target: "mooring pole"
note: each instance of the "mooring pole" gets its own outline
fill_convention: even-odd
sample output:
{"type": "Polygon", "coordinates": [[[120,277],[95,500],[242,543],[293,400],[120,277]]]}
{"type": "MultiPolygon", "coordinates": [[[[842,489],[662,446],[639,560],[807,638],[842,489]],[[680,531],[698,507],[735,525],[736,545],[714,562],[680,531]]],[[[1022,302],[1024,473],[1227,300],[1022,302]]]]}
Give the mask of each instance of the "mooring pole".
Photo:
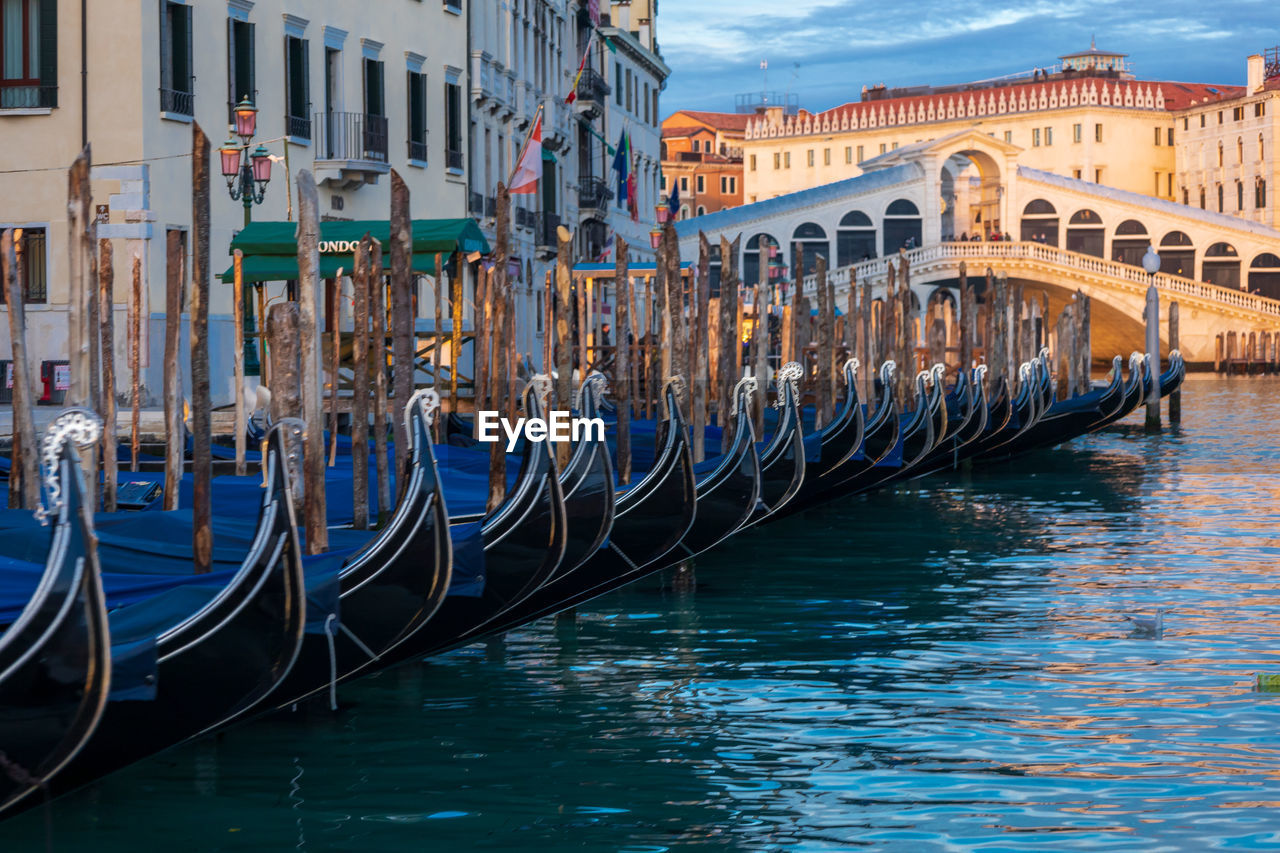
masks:
{"type": "Polygon", "coordinates": [[[1146,328],[1146,352],[1149,358],[1152,382],[1146,400],[1146,415],[1145,428],[1147,432],[1156,433],[1161,431],[1160,412],[1160,386],[1159,377],[1161,368],[1159,338],[1159,295],[1154,282],[1147,287],[1145,316],[1146,328]]]}
{"type": "MultiPolygon", "coordinates": [[[[390,481],[387,456],[387,416],[388,406],[387,383],[387,329],[386,296],[382,259],[382,244],[373,239],[370,280],[370,290],[372,298],[371,312],[373,323],[373,349],[376,359],[374,379],[374,406],[373,421],[375,448],[375,473],[378,504],[378,523],[388,518],[391,512],[390,481]]],[[[454,358],[452,382],[456,390],[457,362],[454,358]]],[[[461,329],[460,321],[454,328],[455,333],[461,329]]]]}
{"type": "MultiPolygon", "coordinates": [[[[301,391],[299,373],[299,355],[300,339],[299,306],[297,302],[286,300],[270,306],[262,330],[263,338],[269,341],[268,356],[272,364],[269,372],[270,404],[271,421],[278,422],[284,418],[299,418],[302,413],[301,391]]],[[[290,492],[299,506],[303,495],[303,479],[287,468],[290,492]]],[[[284,460],[278,460],[278,464],[286,464],[284,460]]]]}
{"type": "Polygon", "coordinates": [[[179,506],[179,485],[182,477],[184,442],[183,438],[182,381],[179,358],[181,311],[185,260],[181,232],[171,229],[166,235],[166,281],[164,388],[165,433],[166,442],[165,459],[165,480],[163,504],[165,510],[176,510],[179,506]]]}
{"type": "MultiPolygon", "coordinates": [[[[445,338],[442,327],[443,321],[444,288],[443,265],[443,255],[437,251],[434,258],[434,270],[435,276],[433,292],[434,300],[434,322],[433,329],[434,337],[432,349],[432,384],[437,390],[441,388],[440,374],[442,359],[442,351],[445,338]]],[[[444,418],[436,417],[433,424],[436,443],[442,442],[444,438],[444,418]]]]}
{"type": "Polygon", "coordinates": [[[131,376],[131,418],[130,427],[131,471],[137,472],[140,450],[140,353],[142,288],[141,283],[141,256],[135,253],[132,259],[132,275],[129,314],[129,357],[131,376]]]}
{"type": "MultiPolygon", "coordinates": [[[[506,323],[510,220],[510,195],[505,185],[499,181],[497,188],[493,276],[490,280],[488,300],[493,312],[488,318],[492,345],[492,370],[485,385],[489,390],[488,408],[501,413],[505,408],[505,394],[507,379],[502,369],[507,349],[512,343],[506,340],[506,323]]],[[[501,505],[506,493],[506,458],[504,445],[501,441],[491,443],[489,449],[489,474],[487,510],[491,512],[501,505]]]]}
{"type": "MultiPolygon", "coordinates": [[[[233,310],[234,339],[233,358],[234,421],[235,439],[235,474],[243,477],[246,473],[246,463],[247,421],[245,403],[244,374],[244,319],[242,310],[233,310]]],[[[243,306],[243,251],[237,248],[233,253],[233,306],[243,306]]],[[[260,369],[265,369],[265,360],[260,362],[260,369]]],[[[260,319],[265,322],[265,316],[259,314],[260,319]]]]}
{"type": "MultiPolygon", "coordinates": [[[[369,336],[369,280],[372,239],[367,232],[357,246],[354,258],[353,297],[353,391],[351,433],[352,439],[353,491],[353,526],[360,531],[369,527],[368,465],[369,460],[368,447],[369,384],[368,367],[369,336]]],[[[437,278],[437,311],[439,303],[439,279],[437,278]]],[[[440,340],[437,324],[437,347],[440,340]]]]}
{"type": "Polygon", "coordinates": [[[557,231],[558,249],[555,272],[554,351],[556,373],[554,406],[568,407],[572,396],[572,350],[573,344],[571,332],[574,305],[572,297],[572,233],[565,226],[559,226],[557,231]]]}
{"type": "Polygon", "coordinates": [[[13,239],[13,230],[5,229],[0,237],[0,255],[3,261],[3,278],[9,318],[12,352],[13,398],[13,447],[11,453],[11,478],[16,479],[18,488],[10,491],[11,507],[33,510],[40,502],[39,448],[37,444],[34,417],[30,364],[26,345],[24,295],[13,239]]]}
{"type": "Polygon", "coordinates": [[[210,143],[199,124],[194,124],[192,152],[192,245],[189,343],[192,384],[191,414],[193,439],[192,469],[193,475],[193,542],[194,570],[196,574],[212,571],[213,538],[211,517],[212,443],[212,405],[209,345],[210,241],[210,143]]]}
{"type": "Polygon", "coordinates": [[[409,457],[407,435],[401,412],[413,393],[415,368],[413,339],[414,313],[412,306],[412,239],[410,217],[410,196],[407,184],[394,168],[390,173],[391,191],[390,239],[391,243],[391,319],[393,343],[393,372],[392,387],[395,404],[392,426],[395,449],[395,474],[398,478],[398,491],[403,491],[404,474],[409,457]]]}
{"type": "MultiPolygon", "coordinates": [[[[1178,301],[1172,301],[1169,306],[1168,313],[1168,343],[1171,354],[1180,347],[1179,338],[1179,305],[1178,301]]],[[[1180,424],[1181,416],[1181,398],[1179,385],[1170,395],[1168,406],[1168,414],[1169,420],[1172,425],[1180,424]]],[[[1277,338],[1273,335],[1272,354],[1277,346],[1277,338]]]]}
{"type": "Polygon", "coordinates": [[[102,238],[99,242],[98,283],[99,318],[101,339],[100,356],[102,369],[101,410],[104,425],[101,440],[104,485],[103,494],[103,508],[107,513],[116,511],[119,463],[117,449],[116,381],[114,353],[114,265],[112,242],[102,238]]]}
{"type": "Polygon", "coordinates": [[[311,172],[305,169],[298,172],[298,213],[297,246],[299,303],[299,366],[303,419],[306,423],[304,461],[304,486],[305,550],[307,554],[318,554],[328,550],[328,536],[324,466],[322,379],[320,318],[318,308],[320,283],[318,194],[311,172]]]}

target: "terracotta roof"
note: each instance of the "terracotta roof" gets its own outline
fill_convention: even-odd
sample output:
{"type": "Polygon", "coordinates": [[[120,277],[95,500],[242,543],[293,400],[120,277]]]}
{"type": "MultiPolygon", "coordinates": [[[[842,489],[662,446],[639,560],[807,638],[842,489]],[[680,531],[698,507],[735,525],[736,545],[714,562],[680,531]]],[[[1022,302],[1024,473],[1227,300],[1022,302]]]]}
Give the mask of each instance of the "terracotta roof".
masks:
{"type": "Polygon", "coordinates": [[[663,127],[661,133],[662,138],[677,137],[687,137],[699,132],[714,133],[715,131],[704,126],[700,125],[680,125],[682,126],[663,127]]]}
{"type": "MultiPolygon", "coordinates": [[[[957,120],[1089,104],[1140,109],[1174,111],[1210,101],[1225,100],[1243,95],[1245,88],[1238,86],[1121,79],[1085,76],[1032,82],[1023,82],[977,89],[931,93],[878,100],[852,102],[814,115],[802,110],[798,116],[786,119],[781,133],[785,135],[846,131],[871,127],[900,126],[939,121],[957,120]]],[[[767,126],[761,118],[748,131],[768,135],[767,126]]]]}
{"type": "Polygon", "coordinates": [[[687,117],[723,131],[745,131],[748,122],[753,116],[745,114],[683,110],[679,110],[666,120],[669,121],[677,117],[687,117]]]}

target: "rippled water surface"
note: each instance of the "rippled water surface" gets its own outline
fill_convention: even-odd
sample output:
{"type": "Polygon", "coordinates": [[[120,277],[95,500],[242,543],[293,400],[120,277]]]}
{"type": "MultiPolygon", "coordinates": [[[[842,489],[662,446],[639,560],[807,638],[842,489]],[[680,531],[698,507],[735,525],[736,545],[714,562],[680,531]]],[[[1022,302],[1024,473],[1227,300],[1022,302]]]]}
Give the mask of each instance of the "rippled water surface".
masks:
{"type": "Polygon", "coordinates": [[[1111,431],[998,468],[936,478],[855,499],[739,537],[697,563],[697,591],[678,594],[652,579],[583,607],[575,620],[544,620],[499,640],[372,677],[342,690],[345,710],[261,721],[153,759],[47,808],[0,826],[0,849],[76,851],[416,851],[441,849],[655,851],[696,848],[758,850],[1129,850],[1280,849],[1280,695],[1256,692],[1256,673],[1280,671],[1277,588],[1280,380],[1190,380],[1185,384],[1183,428],[1150,438],[1134,418],[1111,431]],[[1135,631],[1124,615],[1162,610],[1163,636],[1135,631]]]}

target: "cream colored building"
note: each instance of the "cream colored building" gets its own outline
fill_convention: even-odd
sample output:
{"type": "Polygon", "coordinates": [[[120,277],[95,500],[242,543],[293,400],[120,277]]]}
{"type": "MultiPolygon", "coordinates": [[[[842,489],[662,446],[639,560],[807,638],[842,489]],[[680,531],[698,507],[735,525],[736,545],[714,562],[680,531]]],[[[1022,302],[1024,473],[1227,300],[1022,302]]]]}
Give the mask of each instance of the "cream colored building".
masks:
{"type": "MultiPolygon", "coordinates": [[[[212,271],[216,276],[230,263],[226,247],[245,219],[242,204],[232,200],[220,175],[216,148],[226,138],[231,104],[248,94],[259,108],[255,144],[263,144],[276,161],[263,203],[252,207],[254,220],[286,220],[296,214],[296,194],[287,176],[311,169],[319,185],[322,214],[334,219],[386,219],[389,214],[389,170],[396,169],[409,184],[414,218],[464,217],[467,209],[467,19],[462,1],[385,0],[375,6],[332,0],[164,0],[146,3],[100,0],[85,4],[87,21],[77,0],[17,0],[33,32],[46,33],[19,58],[4,56],[4,67],[33,70],[30,80],[7,73],[0,89],[0,225],[24,227],[32,291],[27,315],[33,363],[66,357],[67,246],[66,171],[85,141],[92,144],[94,202],[99,205],[98,236],[113,239],[116,262],[116,359],[123,365],[130,258],[140,257],[145,281],[143,359],[152,401],[161,376],[166,234],[190,230],[192,124],[198,121],[214,145],[211,225],[212,271]],[[80,33],[87,33],[83,68],[80,33]]],[[[214,280],[211,310],[215,403],[231,400],[231,289],[214,280]]],[[[417,306],[422,317],[433,314],[432,287],[421,287],[417,306]]],[[[8,351],[8,325],[3,323],[0,350],[8,351]]]]}
{"type": "MultiPolygon", "coordinates": [[[[789,118],[778,108],[767,110],[748,125],[745,141],[745,202],[757,201],[862,174],[862,163],[905,147],[973,128],[1022,151],[1017,160],[1026,167],[1170,200],[1177,196],[1175,113],[1214,92],[1239,93],[1240,88],[1133,79],[1123,55],[1092,49],[1060,58],[1060,65],[1026,75],[956,86],[893,90],[881,86],[864,90],[862,100],[816,114],[803,111],[789,118]]],[[[976,166],[956,176],[957,192],[946,200],[962,206],[955,219],[956,233],[992,233],[1011,229],[1013,225],[992,219],[993,205],[968,204],[963,186],[978,186],[985,178],[976,166]]]]}

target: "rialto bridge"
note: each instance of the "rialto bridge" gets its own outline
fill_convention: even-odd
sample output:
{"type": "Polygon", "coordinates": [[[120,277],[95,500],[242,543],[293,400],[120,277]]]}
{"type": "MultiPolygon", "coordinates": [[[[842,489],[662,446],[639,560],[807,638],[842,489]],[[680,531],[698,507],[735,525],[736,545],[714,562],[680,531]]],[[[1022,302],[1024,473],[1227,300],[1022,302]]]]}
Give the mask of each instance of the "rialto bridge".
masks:
{"type": "Polygon", "coordinates": [[[683,259],[696,257],[700,230],[713,244],[712,282],[718,282],[720,236],[739,241],[739,277],[748,285],[760,282],[762,256],[767,278],[792,280],[791,262],[802,246],[808,288],[817,256],[825,256],[842,305],[851,279],[872,284],[874,297],[884,293],[888,260],[903,251],[910,264],[913,291],[923,317],[930,303],[945,302],[954,310],[960,267],[964,263],[971,281],[982,279],[987,268],[1022,285],[1027,298],[1048,295],[1051,318],[1079,291],[1090,296],[1094,354],[1098,358],[1142,348],[1144,299],[1149,284],[1156,284],[1161,298],[1163,344],[1168,304],[1179,302],[1181,351],[1192,364],[1214,363],[1220,334],[1246,340],[1250,334],[1280,342],[1280,231],[1233,216],[1018,166],[1019,148],[973,130],[901,148],[863,163],[864,174],[854,178],[683,221],[676,225],[683,259]],[[1149,245],[1161,256],[1161,271],[1150,277],[1140,264],[1149,245]]]}

